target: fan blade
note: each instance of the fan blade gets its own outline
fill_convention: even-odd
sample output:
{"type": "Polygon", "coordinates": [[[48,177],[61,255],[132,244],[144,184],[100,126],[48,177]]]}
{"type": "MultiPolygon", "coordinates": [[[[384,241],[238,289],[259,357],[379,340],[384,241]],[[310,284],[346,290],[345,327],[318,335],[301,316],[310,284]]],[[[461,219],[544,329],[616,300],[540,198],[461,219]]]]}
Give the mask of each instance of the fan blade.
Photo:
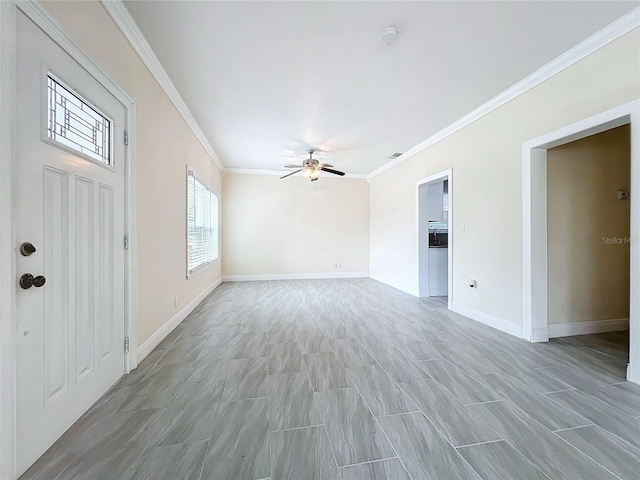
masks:
{"type": "Polygon", "coordinates": [[[320,169],[323,171],[327,171],[326,172],[341,176],[344,176],[345,174],[346,173],[342,172],[324,167],[320,169]]]}
{"type": "Polygon", "coordinates": [[[321,163],[321,168],[329,167],[333,167],[333,165],[325,163],[323,163],[322,165],[321,163]]]}
{"type": "Polygon", "coordinates": [[[301,171],[303,170],[301,169],[294,171],[284,176],[280,177],[280,179],[283,179],[292,175],[301,171]]]}
{"type": "Polygon", "coordinates": [[[283,166],[286,168],[301,168],[304,166],[302,165],[294,165],[288,164],[283,166]]]}

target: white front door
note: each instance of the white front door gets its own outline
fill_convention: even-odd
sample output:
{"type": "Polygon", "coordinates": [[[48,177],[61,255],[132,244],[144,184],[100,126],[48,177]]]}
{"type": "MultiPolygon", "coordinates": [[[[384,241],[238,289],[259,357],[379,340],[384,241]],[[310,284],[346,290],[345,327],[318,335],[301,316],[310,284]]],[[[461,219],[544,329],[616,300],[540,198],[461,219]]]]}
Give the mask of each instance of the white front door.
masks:
{"type": "Polygon", "coordinates": [[[13,183],[16,245],[17,411],[17,470],[20,475],[40,456],[95,402],[124,374],[124,292],[125,158],[124,137],[126,109],[97,81],[23,14],[18,12],[17,25],[15,158],[13,183]]]}

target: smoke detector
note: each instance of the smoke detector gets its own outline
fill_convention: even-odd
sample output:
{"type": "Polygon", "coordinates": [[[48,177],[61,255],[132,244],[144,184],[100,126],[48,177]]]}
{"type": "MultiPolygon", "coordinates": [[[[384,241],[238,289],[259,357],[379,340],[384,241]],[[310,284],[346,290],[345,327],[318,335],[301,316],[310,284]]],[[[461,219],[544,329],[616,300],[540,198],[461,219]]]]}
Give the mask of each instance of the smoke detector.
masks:
{"type": "Polygon", "coordinates": [[[390,46],[396,42],[398,35],[398,30],[394,27],[387,27],[381,31],[379,37],[382,44],[386,46],[390,46]]]}

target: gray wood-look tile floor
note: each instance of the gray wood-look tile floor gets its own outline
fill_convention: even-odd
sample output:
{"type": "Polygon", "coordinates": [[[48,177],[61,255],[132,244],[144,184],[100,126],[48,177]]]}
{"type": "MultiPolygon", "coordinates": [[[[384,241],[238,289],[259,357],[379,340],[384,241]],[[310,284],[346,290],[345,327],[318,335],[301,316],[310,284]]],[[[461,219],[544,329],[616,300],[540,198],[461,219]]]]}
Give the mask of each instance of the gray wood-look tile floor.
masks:
{"type": "Polygon", "coordinates": [[[622,332],[558,339],[545,344],[530,344],[448,311],[444,299],[417,299],[369,279],[235,283],[221,285],[134,370],[93,406],[22,478],[57,479],[340,479],[616,479],[640,479],[640,387],[625,382],[629,334],[622,332]]]}

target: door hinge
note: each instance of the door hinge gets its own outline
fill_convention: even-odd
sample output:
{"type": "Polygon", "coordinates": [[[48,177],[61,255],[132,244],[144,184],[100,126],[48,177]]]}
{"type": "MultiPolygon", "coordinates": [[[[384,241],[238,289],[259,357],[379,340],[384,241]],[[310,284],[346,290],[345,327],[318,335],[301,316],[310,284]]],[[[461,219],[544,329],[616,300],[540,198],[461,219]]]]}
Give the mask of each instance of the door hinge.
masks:
{"type": "Polygon", "coordinates": [[[130,343],[129,338],[128,336],[124,338],[124,349],[125,353],[129,353],[130,349],[130,343]]]}
{"type": "Polygon", "coordinates": [[[124,144],[127,145],[129,144],[129,135],[127,130],[125,130],[124,133],[124,144]]]}
{"type": "Polygon", "coordinates": [[[124,248],[127,249],[129,248],[129,239],[128,234],[125,234],[124,237],[124,248]]]}

